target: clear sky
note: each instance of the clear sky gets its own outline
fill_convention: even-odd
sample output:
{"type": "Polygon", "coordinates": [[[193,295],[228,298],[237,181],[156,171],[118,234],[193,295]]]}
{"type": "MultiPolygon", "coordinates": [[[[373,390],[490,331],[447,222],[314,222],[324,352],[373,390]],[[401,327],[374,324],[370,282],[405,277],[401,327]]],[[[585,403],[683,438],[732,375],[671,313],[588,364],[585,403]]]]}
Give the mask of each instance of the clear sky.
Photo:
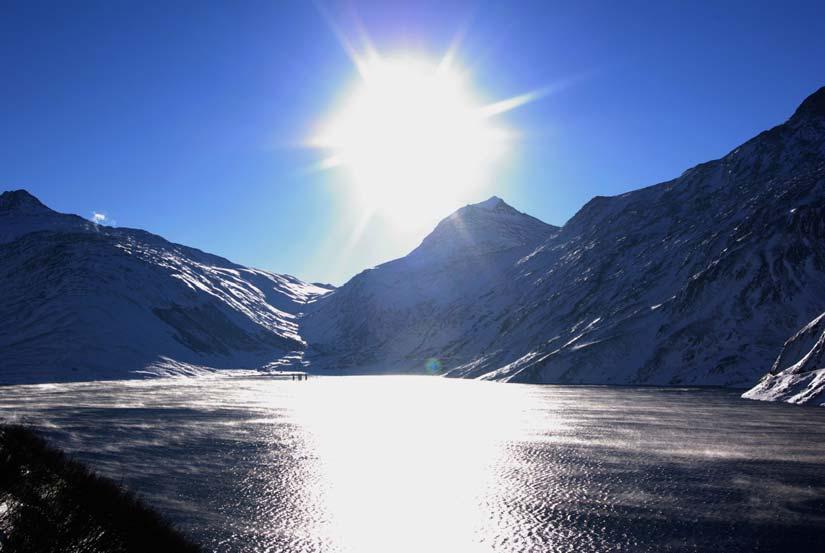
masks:
{"type": "Polygon", "coordinates": [[[363,207],[349,200],[349,182],[338,170],[318,171],[319,152],[305,145],[358,75],[342,43],[366,34],[378,52],[438,60],[453,46],[457,62],[468,72],[474,94],[491,102],[543,88],[545,96],[497,117],[519,135],[487,184],[457,195],[457,204],[476,202],[496,193],[517,208],[554,224],[564,224],[591,196],[616,194],[671,178],[697,163],[720,156],[758,132],[783,121],[806,96],[825,83],[825,5],[822,1],[598,2],[451,2],[447,1],[314,3],[306,1],[46,2],[0,2],[0,189],[26,188],[54,209],[91,217],[97,211],[119,226],[139,227],[248,265],[338,285],[364,268],[408,253],[438,220],[460,205],[446,206],[433,195],[431,210],[416,206],[415,224],[398,227],[388,215],[365,216],[363,207]]]}

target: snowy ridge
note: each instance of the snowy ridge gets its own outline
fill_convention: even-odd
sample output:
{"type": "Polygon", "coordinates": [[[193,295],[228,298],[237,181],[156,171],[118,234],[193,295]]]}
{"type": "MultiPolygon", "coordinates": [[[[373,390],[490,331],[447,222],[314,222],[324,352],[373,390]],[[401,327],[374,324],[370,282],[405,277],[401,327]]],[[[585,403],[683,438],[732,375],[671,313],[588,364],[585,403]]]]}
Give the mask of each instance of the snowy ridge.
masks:
{"type": "Polygon", "coordinates": [[[291,277],[243,267],[216,256],[172,243],[144,231],[95,225],[79,217],[53,212],[23,190],[0,195],[0,281],[5,292],[0,302],[0,382],[17,382],[62,379],[72,380],[121,377],[157,364],[161,360],[214,368],[258,368],[306,346],[298,331],[297,318],[306,303],[330,291],[291,277]]]}
{"type": "Polygon", "coordinates": [[[792,403],[825,406],[825,313],[823,313],[806,325],[787,341],[769,373],[764,376],[755,387],[743,394],[744,398],[757,400],[776,401],[784,401],[792,403]]]}
{"type": "Polygon", "coordinates": [[[364,271],[337,289],[236,265],[225,259],[170,242],[144,231],[100,226],[76,216],[55,213],[23,190],[0,194],[0,337],[0,381],[109,378],[131,374],[199,374],[222,368],[281,370],[294,367],[317,372],[425,372],[511,382],[755,386],[745,397],[822,402],[822,313],[825,308],[825,87],[806,99],[788,121],[758,135],[721,158],[689,169],[676,179],[613,197],[595,197],[560,229],[516,210],[497,197],[462,208],[446,218],[409,255],[364,271]],[[771,372],[759,380],[781,350],[771,372]]]}
{"type": "Polygon", "coordinates": [[[333,369],[354,372],[389,372],[422,371],[428,358],[442,358],[442,353],[470,339],[496,330],[475,323],[478,312],[490,314],[505,308],[509,298],[491,294],[517,261],[534,250],[541,241],[558,232],[558,228],[517,211],[498,198],[494,197],[484,202],[466,206],[441,221],[433,232],[410,255],[360,273],[343,286],[310,306],[301,322],[301,332],[311,345],[306,358],[315,370],[333,369]]]}
{"type": "MultiPolygon", "coordinates": [[[[504,355],[489,371],[482,369],[472,375],[513,381],[536,382],[748,385],[754,382],[790,332],[821,310],[824,296],[825,250],[817,232],[825,190],[825,120],[820,113],[797,113],[785,124],[763,133],[719,160],[698,166],[672,181],[612,198],[595,198],[523,265],[523,285],[532,291],[525,297],[528,313],[518,326],[527,337],[521,345],[534,356],[504,355]]],[[[823,89],[813,96],[825,96],[823,89]]]]}
{"type": "Polygon", "coordinates": [[[421,259],[429,264],[445,258],[452,258],[485,255],[536,244],[558,229],[526,214],[519,212],[494,195],[484,202],[468,205],[458,210],[440,222],[436,227],[406,259],[411,260],[421,259]]]}
{"type": "Polygon", "coordinates": [[[825,193],[825,110],[820,109],[825,94],[825,88],[811,96],[786,123],[764,132],[718,160],[696,166],[674,180],[614,197],[595,197],[562,227],[528,233],[509,250],[507,239],[533,227],[531,216],[520,214],[496,198],[463,209],[443,221],[410,255],[361,274],[310,308],[302,323],[310,348],[306,356],[315,368],[361,369],[367,366],[385,372],[421,372],[430,358],[437,358],[448,376],[520,382],[751,386],[760,377],[788,336],[822,310],[825,298],[825,235],[821,234],[825,193]],[[508,214],[492,221],[482,213],[492,209],[508,214]],[[464,227],[481,240],[462,239],[464,227]],[[501,248],[485,243],[502,235],[501,248]],[[500,224],[507,228],[483,232],[500,224]]]}

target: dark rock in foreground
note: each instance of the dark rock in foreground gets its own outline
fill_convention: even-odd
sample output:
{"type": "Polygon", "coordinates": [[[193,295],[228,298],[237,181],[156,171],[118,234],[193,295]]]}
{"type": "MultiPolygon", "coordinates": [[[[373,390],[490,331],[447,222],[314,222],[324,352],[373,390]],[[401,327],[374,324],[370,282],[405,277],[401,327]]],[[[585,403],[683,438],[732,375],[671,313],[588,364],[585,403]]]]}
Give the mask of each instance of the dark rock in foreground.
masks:
{"type": "Polygon", "coordinates": [[[158,514],[147,507],[134,495],[108,479],[98,476],[52,447],[34,433],[20,426],[0,426],[0,549],[3,553],[20,552],[158,552],[162,551],[195,552],[201,549],[179,534],[158,514]]]}

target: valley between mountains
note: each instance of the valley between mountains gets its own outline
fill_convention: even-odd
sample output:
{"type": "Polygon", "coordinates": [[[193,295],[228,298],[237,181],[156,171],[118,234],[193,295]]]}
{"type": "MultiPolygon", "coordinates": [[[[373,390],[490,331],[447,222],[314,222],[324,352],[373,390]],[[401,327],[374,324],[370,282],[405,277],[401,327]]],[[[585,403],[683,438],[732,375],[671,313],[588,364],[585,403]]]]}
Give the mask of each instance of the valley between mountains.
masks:
{"type": "Polygon", "coordinates": [[[704,385],[751,388],[744,397],[825,405],[825,87],[807,98],[787,121],[754,137],[722,158],[693,167],[675,179],[613,197],[595,197],[560,228],[515,210],[499,197],[461,208],[445,219],[409,255],[361,272],[340,288],[303,282],[293,277],[249,268],[140,230],[98,225],[77,216],[54,212],[23,189],[0,194],[0,383],[42,382],[209,372],[215,369],[264,369],[297,368],[321,374],[378,373],[435,373],[453,377],[534,383],[665,385],[704,385]]]}

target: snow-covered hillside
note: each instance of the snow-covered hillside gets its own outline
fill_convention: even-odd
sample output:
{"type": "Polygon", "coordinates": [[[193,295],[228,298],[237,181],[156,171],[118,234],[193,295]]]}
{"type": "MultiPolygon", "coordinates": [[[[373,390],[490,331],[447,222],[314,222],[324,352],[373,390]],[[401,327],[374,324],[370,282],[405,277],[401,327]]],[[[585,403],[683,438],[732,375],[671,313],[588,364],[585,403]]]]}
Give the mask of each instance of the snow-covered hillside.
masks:
{"type": "Polygon", "coordinates": [[[757,385],[742,396],[748,399],[785,402],[825,406],[825,313],[823,313],[801,329],[787,341],[769,373],[762,378],[757,385]]]}
{"type": "Polygon", "coordinates": [[[481,203],[465,206],[442,221],[420,246],[407,256],[364,271],[311,308],[302,321],[302,333],[311,345],[311,364],[318,369],[338,369],[352,371],[423,371],[429,358],[436,358],[445,363],[444,353],[493,339],[494,326],[483,321],[508,308],[513,299],[494,293],[512,266],[559,229],[517,211],[495,196],[481,203]]]}
{"type": "Polygon", "coordinates": [[[242,267],[216,256],[172,243],[144,231],[96,225],[77,216],[54,212],[28,193],[20,190],[0,194],[0,322],[0,382],[11,382],[124,376],[130,371],[180,362],[215,367],[259,367],[307,346],[298,331],[296,319],[306,303],[330,291],[291,277],[242,267]]]}
{"type": "MultiPolygon", "coordinates": [[[[494,379],[510,382],[754,386],[788,339],[825,310],[825,87],[806,99],[786,123],[764,132],[717,160],[696,166],[673,180],[613,197],[595,197],[560,229],[517,211],[497,197],[462,208],[442,221],[410,255],[364,271],[337,290],[308,284],[294,278],[247,268],[142,231],[99,226],[76,216],[53,212],[25,191],[3,193],[0,204],[0,381],[107,377],[141,369],[160,374],[206,368],[279,366],[299,362],[318,372],[436,372],[455,377],[494,379]]],[[[747,396],[812,401],[821,396],[822,376],[820,323],[812,323],[788,342],[773,371],[747,396]]]]}
{"type": "Polygon", "coordinates": [[[674,180],[618,196],[593,198],[561,229],[546,227],[497,200],[464,208],[445,220],[411,255],[364,272],[316,304],[302,322],[311,347],[310,358],[317,368],[371,368],[387,371],[421,371],[435,357],[449,375],[523,382],[752,385],[763,374],[786,338],[825,307],[825,241],[820,233],[825,195],[825,88],[808,98],[787,122],[759,135],[720,159],[694,167],[674,180]],[[483,213],[491,203],[509,214],[506,222],[483,213]],[[457,224],[472,214],[473,224],[457,224]],[[523,226],[532,232],[509,231],[523,226]],[[490,239],[493,244],[473,247],[490,239]]]}

